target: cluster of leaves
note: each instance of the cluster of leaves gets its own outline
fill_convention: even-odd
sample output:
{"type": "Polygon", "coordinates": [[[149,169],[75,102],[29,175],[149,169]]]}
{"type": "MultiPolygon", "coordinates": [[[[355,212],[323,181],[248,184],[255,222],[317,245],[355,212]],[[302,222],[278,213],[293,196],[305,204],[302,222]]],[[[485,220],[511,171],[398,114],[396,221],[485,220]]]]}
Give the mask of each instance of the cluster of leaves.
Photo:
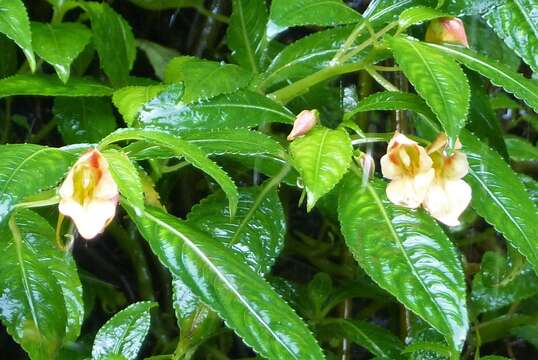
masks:
{"type": "Polygon", "coordinates": [[[531,77],[538,71],[537,1],[533,0],[375,0],[370,2],[333,0],[253,0],[212,1],[192,0],[138,0],[107,2],[72,0],[0,0],[0,95],[4,105],[0,169],[0,317],[3,327],[0,339],[10,359],[22,356],[22,350],[32,359],[135,359],[146,354],[148,359],[200,359],[254,358],[283,359],[366,358],[370,352],[378,359],[501,359],[520,351],[523,357],[536,353],[529,344],[538,345],[538,239],[537,149],[532,142],[538,131],[538,82],[531,77]],[[471,168],[465,180],[473,187],[473,201],[459,228],[444,228],[421,209],[398,208],[387,200],[384,180],[360,166],[364,152],[378,158],[396,125],[425,144],[446,131],[452,147],[460,138],[471,168]],[[57,187],[79,155],[92,145],[105,155],[121,194],[121,210],[104,235],[85,244],[72,227],[57,224],[57,187]],[[137,36],[144,32],[134,25],[140,17],[157,18],[160,26],[177,15],[193,30],[186,36],[205,46],[183,51],[207,57],[181,55],[177,50],[137,36]],[[448,16],[461,16],[466,24],[471,48],[422,42],[426,22],[448,16]],[[299,111],[315,108],[320,111],[322,123],[289,145],[284,138],[299,111]],[[74,251],[65,248],[64,242],[74,242],[74,251]]]}

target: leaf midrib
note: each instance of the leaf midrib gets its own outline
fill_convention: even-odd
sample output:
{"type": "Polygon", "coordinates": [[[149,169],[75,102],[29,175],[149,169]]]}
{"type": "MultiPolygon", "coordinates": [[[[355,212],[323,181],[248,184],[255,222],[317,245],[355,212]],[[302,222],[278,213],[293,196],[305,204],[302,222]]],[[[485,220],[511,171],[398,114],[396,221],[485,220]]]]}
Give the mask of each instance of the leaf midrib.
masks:
{"type": "Polygon", "coordinates": [[[45,151],[51,150],[52,149],[46,147],[36,151],[32,154],[31,155],[26,157],[13,171],[11,175],[5,182],[2,190],[0,194],[2,194],[6,193],[6,189],[13,179],[15,175],[21,168],[26,162],[30,160],[38,154],[45,151]]]}

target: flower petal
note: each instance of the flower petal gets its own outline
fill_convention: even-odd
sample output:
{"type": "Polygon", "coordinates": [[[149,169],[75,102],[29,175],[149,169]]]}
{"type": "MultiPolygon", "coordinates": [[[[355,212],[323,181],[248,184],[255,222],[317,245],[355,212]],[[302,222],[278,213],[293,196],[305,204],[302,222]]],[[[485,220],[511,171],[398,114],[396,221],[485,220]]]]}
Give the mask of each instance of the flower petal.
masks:
{"type": "Polygon", "coordinates": [[[388,179],[395,179],[399,178],[404,175],[403,171],[403,168],[397,164],[392,161],[389,154],[387,154],[382,157],[380,161],[381,169],[383,176],[388,179]]]}
{"type": "Polygon", "coordinates": [[[471,200],[472,195],[472,191],[469,185],[462,180],[445,180],[443,181],[435,181],[429,188],[423,203],[424,208],[435,218],[441,222],[449,226],[456,226],[460,224],[458,218],[468,206],[471,200]]]}
{"type": "Polygon", "coordinates": [[[428,188],[434,177],[434,171],[432,168],[429,172],[415,177],[406,176],[399,179],[394,180],[387,186],[386,193],[390,201],[394,204],[410,208],[418,208],[423,201],[428,188]]]}
{"type": "Polygon", "coordinates": [[[467,174],[469,170],[469,166],[466,155],[462,152],[456,151],[452,156],[446,158],[443,171],[443,176],[448,179],[461,179],[467,174]]]}

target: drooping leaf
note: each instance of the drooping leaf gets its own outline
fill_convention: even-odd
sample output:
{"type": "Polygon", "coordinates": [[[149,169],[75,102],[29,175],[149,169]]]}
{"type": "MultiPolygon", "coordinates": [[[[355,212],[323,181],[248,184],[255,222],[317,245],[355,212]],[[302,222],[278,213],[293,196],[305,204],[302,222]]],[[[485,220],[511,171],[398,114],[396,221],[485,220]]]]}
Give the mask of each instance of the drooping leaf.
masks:
{"type": "Polygon", "coordinates": [[[307,195],[307,210],[310,211],[314,206],[318,199],[330,191],[340,180],[347,171],[351,161],[352,151],[351,139],[344,129],[333,130],[326,128],[316,128],[304,136],[293,141],[290,146],[290,150],[294,165],[302,177],[307,195]]]}
{"type": "Polygon", "coordinates": [[[89,78],[72,78],[65,84],[59,80],[57,76],[53,75],[37,74],[33,75],[25,74],[22,74],[0,79],[0,98],[8,96],[21,95],[50,96],[65,96],[69,97],[88,96],[108,96],[112,94],[112,89],[105,85],[89,78]]]}
{"type": "Polygon", "coordinates": [[[171,48],[165,47],[157,43],[147,40],[141,39],[137,39],[136,42],[138,48],[142,50],[146,55],[154,70],[156,77],[161,80],[164,80],[165,69],[167,64],[175,57],[179,56],[179,52],[176,50],[171,48]]]}
{"type": "Polygon", "coordinates": [[[460,350],[464,343],[469,325],[466,306],[465,285],[462,266],[455,248],[438,224],[422,210],[413,210],[393,205],[385,195],[385,185],[380,179],[363,186],[359,177],[351,174],[345,179],[341,189],[338,208],[342,232],[349,248],[361,267],[379,286],[388,291],[409,309],[440,331],[454,348],[460,350]]]}
{"type": "Polygon", "coordinates": [[[124,87],[115,91],[112,98],[114,104],[123,117],[125,121],[129,126],[133,126],[137,118],[140,111],[145,104],[154,98],[160,93],[166,89],[166,85],[152,85],[150,86],[132,86],[124,87]]]}
{"type": "Polygon", "coordinates": [[[335,25],[355,23],[361,21],[361,15],[347,5],[341,0],[273,0],[272,2],[269,20],[275,25],[279,27],[287,27],[307,25],[333,26],[335,25]]]}
{"type": "Polygon", "coordinates": [[[402,37],[393,37],[389,41],[396,60],[409,80],[416,90],[431,108],[436,115],[449,138],[449,146],[453,147],[458,136],[466,121],[469,106],[470,92],[468,81],[465,75],[457,63],[440,52],[428,47],[421,42],[402,37]]]}
{"type": "Polygon", "coordinates": [[[461,141],[463,145],[463,150],[467,156],[470,168],[466,180],[472,187],[473,196],[471,204],[478,214],[491,224],[523,255],[528,259],[536,271],[538,271],[538,243],[535,235],[538,230],[538,208],[529,198],[524,186],[510,167],[502,159],[499,154],[480,141],[471,133],[463,131],[461,135],[461,141]]]}
{"type": "Polygon", "coordinates": [[[228,64],[205,60],[189,56],[181,56],[175,58],[168,63],[165,70],[165,81],[168,83],[176,83],[183,82],[184,88],[184,93],[182,99],[182,103],[189,103],[200,100],[205,100],[221,94],[228,94],[233,92],[238,89],[246,87],[250,80],[251,74],[236,65],[228,64]]]}
{"type": "Polygon", "coordinates": [[[95,143],[116,129],[116,121],[112,111],[110,100],[106,98],[90,97],[69,98],[65,97],[57,97],[54,101],[53,111],[54,117],[58,123],[58,129],[63,139],[66,144],[87,143],[95,143]]]}
{"type": "Polygon", "coordinates": [[[507,0],[498,2],[484,10],[482,16],[499,36],[503,39],[508,46],[512,49],[532,68],[534,72],[538,72],[538,17],[537,13],[538,9],[538,2],[535,0],[507,0]]]}
{"type": "Polygon", "coordinates": [[[151,302],[137,302],[129,306],[115,315],[104,324],[99,330],[96,335],[92,350],[92,359],[99,360],[104,360],[113,355],[121,355],[128,360],[132,360],[136,359],[143,342],[149,330],[151,322],[150,313],[150,309],[158,304],[151,302]]]}
{"type": "Polygon", "coordinates": [[[263,95],[245,90],[241,90],[231,94],[224,94],[208,100],[190,104],[181,103],[182,92],[180,84],[175,84],[170,86],[142,108],[139,114],[139,120],[142,126],[169,130],[174,132],[192,130],[204,130],[255,127],[269,122],[288,123],[293,123],[295,116],[287,109],[263,95]]]}
{"type": "Polygon", "coordinates": [[[198,7],[203,5],[203,0],[128,0],[136,5],[145,9],[152,10],[158,10],[173,9],[187,7],[198,7]]]}
{"type": "Polygon", "coordinates": [[[60,79],[65,83],[68,81],[70,74],[70,66],[73,61],[83,50],[89,42],[91,38],[91,32],[83,25],[79,23],[71,23],[67,22],[58,24],[52,24],[36,22],[32,22],[31,27],[35,52],[43,59],[54,67],[60,79]]]}
{"type": "Polygon", "coordinates": [[[238,201],[238,196],[237,189],[232,179],[215,163],[209,159],[205,153],[196,146],[170,134],[163,131],[144,129],[120,129],[105,138],[101,141],[101,147],[105,147],[114,142],[129,140],[140,140],[156,144],[174,151],[178,157],[184,157],[186,161],[210,175],[221,187],[227,196],[233,214],[236,209],[238,201]]]}
{"type": "Polygon", "coordinates": [[[227,205],[225,195],[221,192],[213,194],[203,200],[191,210],[187,218],[187,223],[209,234],[212,238],[228,247],[242,258],[244,263],[248,265],[259,274],[263,275],[269,272],[277,257],[283,248],[286,229],[284,213],[277,192],[273,190],[266,194],[261,193],[261,188],[254,187],[250,188],[240,188],[238,209],[233,219],[227,205]]]}
{"type": "MultiPolygon", "coordinates": [[[[46,243],[52,239],[39,236],[34,236],[33,231],[39,231],[40,224],[34,224],[31,218],[16,215],[15,226],[10,226],[12,233],[6,224],[1,226],[0,231],[3,240],[0,252],[2,259],[0,263],[0,319],[13,339],[28,353],[33,360],[44,360],[55,358],[64,338],[67,325],[66,307],[62,290],[49,266],[57,259],[50,259],[51,252],[44,254],[37,251],[44,246],[52,246],[46,243]],[[19,222],[23,225],[23,229],[18,228],[19,222]],[[33,232],[27,233],[27,229],[33,232]]],[[[54,271],[61,271],[61,267],[55,266],[54,271]]]]}
{"type": "Polygon", "coordinates": [[[27,196],[34,195],[43,190],[46,190],[58,184],[74,160],[73,156],[58,149],[32,144],[10,144],[0,146],[0,152],[2,155],[0,158],[0,224],[4,223],[16,204],[20,202],[27,196]]]}
{"type": "Polygon", "coordinates": [[[129,158],[123,152],[112,149],[108,149],[102,153],[108,163],[110,171],[114,180],[118,186],[120,194],[127,198],[137,211],[142,211],[144,208],[144,193],[142,183],[136,168],[129,158]]]}
{"type": "Polygon", "coordinates": [[[268,42],[265,34],[268,16],[265,1],[263,0],[232,0],[233,9],[227,32],[227,36],[228,46],[232,52],[231,56],[234,61],[244,68],[249,70],[253,73],[257,73],[264,69],[266,60],[266,55],[268,42]]]}
{"type": "Polygon", "coordinates": [[[453,57],[467,67],[475,71],[488,78],[494,85],[502,87],[508,92],[513,94],[518,98],[524,101],[537,112],[538,110],[538,84],[531,80],[526,78],[521,74],[514,71],[504,65],[490,59],[488,59],[476,53],[471,50],[455,46],[441,45],[429,43],[425,45],[436,49],[444,53],[453,57]]]}
{"type": "Polygon", "coordinates": [[[2,33],[15,42],[23,51],[32,72],[35,71],[36,63],[32,46],[32,36],[30,28],[30,24],[25,6],[22,0],[0,0],[0,33],[2,33]]]}
{"type": "Polygon", "coordinates": [[[527,141],[525,139],[513,136],[505,137],[506,146],[511,160],[521,162],[528,161],[538,161],[538,148],[527,141]]]}
{"type": "Polygon", "coordinates": [[[404,348],[403,343],[395,336],[385,329],[375,325],[362,321],[356,321],[340,319],[326,319],[317,329],[327,336],[332,337],[336,336],[350,339],[354,343],[367,349],[379,359],[395,360],[404,358],[401,354],[404,348]]]}
{"type": "Polygon", "coordinates": [[[99,56],[101,66],[107,76],[115,87],[123,86],[127,85],[129,73],[133,65],[136,55],[135,39],[130,26],[124,18],[113,10],[107,3],[85,2],[82,6],[88,13],[90,17],[93,34],[93,40],[99,56]]]}
{"type": "Polygon", "coordinates": [[[264,280],[248,267],[243,260],[223,245],[178,219],[159,210],[147,208],[143,215],[137,217],[127,205],[129,214],[160,260],[174,275],[179,277],[201,300],[215,311],[226,321],[227,325],[238,333],[244,341],[263,357],[278,359],[324,359],[323,355],[315,340],[304,323],[264,280]]]}

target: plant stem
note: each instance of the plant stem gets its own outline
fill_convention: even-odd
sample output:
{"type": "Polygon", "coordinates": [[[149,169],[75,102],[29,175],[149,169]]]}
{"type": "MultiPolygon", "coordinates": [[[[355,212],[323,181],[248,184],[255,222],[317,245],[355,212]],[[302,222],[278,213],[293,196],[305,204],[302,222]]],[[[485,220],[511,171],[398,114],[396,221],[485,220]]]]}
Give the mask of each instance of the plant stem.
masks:
{"type": "Polygon", "coordinates": [[[57,125],[57,121],[56,119],[52,119],[38,132],[35,134],[31,135],[29,142],[34,143],[38,143],[46,137],[57,125]]]}
{"type": "Polygon", "coordinates": [[[199,7],[195,7],[195,8],[199,13],[203,15],[214,19],[220,22],[227,24],[229,23],[229,19],[228,17],[221,14],[218,14],[211,11],[202,6],[197,6],[199,7]]]}
{"type": "Polygon", "coordinates": [[[375,81],[388,91],[395,92],[401,91],[400,90],[386,79],[374,69],[371,67],[366,67],[365,69],[375,81]]]}

